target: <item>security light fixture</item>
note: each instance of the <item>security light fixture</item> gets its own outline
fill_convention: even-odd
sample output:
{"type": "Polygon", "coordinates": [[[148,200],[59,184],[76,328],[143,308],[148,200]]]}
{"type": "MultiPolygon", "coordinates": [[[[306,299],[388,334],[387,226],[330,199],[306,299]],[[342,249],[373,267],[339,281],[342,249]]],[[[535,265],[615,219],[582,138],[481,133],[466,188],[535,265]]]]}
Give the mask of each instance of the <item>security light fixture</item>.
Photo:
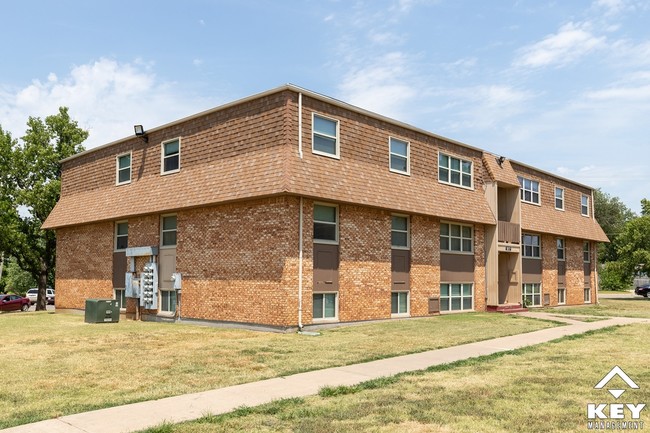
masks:
{"type": "Polygon", "coordinates": [[[501,156],[496,159],[496,160],[499,166],[502,167],[502,165],[506,158],[503,156],[501,156]]]}
{"type": "Polygon", "coordinates": [[[141,137],[146,142],[148,142],[148,137],[144,130],[143,126],[141,125],[134,125],[134,127],[135,135],[141,137]]]}

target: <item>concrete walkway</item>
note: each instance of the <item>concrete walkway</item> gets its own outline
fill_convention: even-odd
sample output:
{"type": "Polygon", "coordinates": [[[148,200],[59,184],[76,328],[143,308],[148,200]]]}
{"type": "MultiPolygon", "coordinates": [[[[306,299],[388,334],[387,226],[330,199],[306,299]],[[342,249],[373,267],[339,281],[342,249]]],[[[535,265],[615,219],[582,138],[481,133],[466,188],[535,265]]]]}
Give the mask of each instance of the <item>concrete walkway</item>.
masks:
{"type": "Polygon", "coordinates": [[[519,314],[528,317],[566,322],[567,326],[558,327],[436,350],[346,366],[330,368],[207,391],[76,414],[2,430],[3,433],[113,433],[132,432],[159,425],[164,422],[177,423],[196,419],[209,414],[221,414],[230,412],[242,406],[254,406],[281,399],[314,395],[325,386],[353,385],[373,379],[405,372],[425,369],[429,367],[461,360],[520,348],[546,342],[566,336],[617,325],[625,325],[635,323],[650,323],[650,319],[614,318],[592,322],[583,322],[555,314],[527,312],[519,314]]]}

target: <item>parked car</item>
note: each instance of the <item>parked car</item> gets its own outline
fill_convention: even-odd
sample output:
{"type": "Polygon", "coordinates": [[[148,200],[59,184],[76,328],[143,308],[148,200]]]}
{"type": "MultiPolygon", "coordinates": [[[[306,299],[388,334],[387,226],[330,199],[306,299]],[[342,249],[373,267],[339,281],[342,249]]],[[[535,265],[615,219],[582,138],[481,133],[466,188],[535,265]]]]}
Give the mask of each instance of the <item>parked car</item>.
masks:
{"type": "Polygon", "coordinates": [[[10,294],[4,294],[0,296],[0,311],[11,311],[16,310],[27,311],[30,306],[30,301],[28,298],[10,294]]]}
{"type": "Polygon", "coordinates": [[[650,284],[646,285],[644,285],[640,286],[635,289],[635,294],[640,295],[646,297],[646,298],[650,296],[650,284]]]}
{"type": "MultiPolygon", "coordinates": [[[[38,292],[38,288],[32,288],[27,291],[26,297],[30,300],[30,302],[33,304],[37,302],[38,292]]],[[[46,303],[49,304],[53,305],[55,302],[55,291],[51,288],[47,288],[46,291],[46,303]]]]}

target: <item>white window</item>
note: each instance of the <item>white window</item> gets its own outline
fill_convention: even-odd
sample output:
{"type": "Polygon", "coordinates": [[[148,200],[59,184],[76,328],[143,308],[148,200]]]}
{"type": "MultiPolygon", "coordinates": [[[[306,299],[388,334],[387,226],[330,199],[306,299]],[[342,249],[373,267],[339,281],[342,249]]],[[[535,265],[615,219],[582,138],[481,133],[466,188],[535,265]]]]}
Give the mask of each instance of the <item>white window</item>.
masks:
{"type": "Polygon", "coordinates": [[[459,159],[439,152],[439,182],[471,188],[473,184],[472,179],[473,178],[472,165],[471,161],[459,159]]]}
{"type": "Polygon", "coordinates": [[[126,293],[125,289],[121,288],[115,288],[114,291],[114,297],[118,302],[119,308],[122,309],[126,309],[126,298],[125,293],[126,293]]]}
{"type": "Polygon", "coordinates": [[[524,306],[541,306],[541,283],[524,283],[522,293],[522,302],[524,306]]]}
{"type": "Polygon", "coordinates": [[[161,312],[171,313],[175,313],[176,309],[176,290],[160,290],[160,308],[161,312]]]}
{"type": "Polygon", "coordinates": [[[175,139],[162,143],[162,156],[161,173],[166,174],[178,172],[180,169],[180,139],[175,139]]]}
{"type": "Polygon", "coordinates": [[[589,216],[589,198],[588,196],[583,194],[581,197],[581,214],[584,216],[589,216]]]}
{"type": "Polygon", "coordinates": [[[321,116],[314,113],[312,119],[312,128],[313,132],[312,137],[312,149],[313,153],[321,155],[339,158],[339,124],[338,120],[333,119],[321,116]]]}
{"type": "Polygon", "coordinates": [[[338,207],[336,206],[320,204],[315,204],[314,207],[313,230],[313,240],[317,243],[327,243],[338,244],[338,207]]]}
{"type": "Polygon", "coordinates": [[[559,210],[564,210],[564,189],[559,187],[555,187],[555,208],[559,210]]]}
{"type": "Polygon", "coordinates": [[[410,150],[409,142],[390,137],[389,141],[390,153],[390,171],[405,174],[409,174],[410,168],[409,154],[410,150]]]}
{"type": "Polygon", "coordinates": [[[440,307],[441,311],[462,311],[473,310],[473,283],[442,283],[440,287],[440,307]]]}
{"type": "Polygon", "coordinates": [[[409,249],[410,245],[409,226],[409,219],[407,216],[393,215],[391,223],[391,244],[392,248],[401,249],[409,249]]]}
{"type": "Polygon", "coordinates": [[[391,292],[391,315],[408,315],[409,311],[409,292],[404,291],[402,292],[391,292]]]}
{"type": "Polygon", "coordinates": [[[591,303],[591,289],[589,288],[584,288],[584,303],[591,303]]]}
{"type": "Polygon", "coordinates": [[[317,293],[313,295],[313,320],[326,319],[337,319],[337,293],[317,293]]]}
{"type": "Polygon", "coordinates": [[[116,184],[119,185],[130,183],[131,179],[131,153],[121,155],[117,156],[116,161],[116,184]]]}
{"type": "Polygon", "coordinates": [[[177,242],[177,218],[174,214],[169,216],[162,216],[161,233],[161,247],[172,247],[176,246],[177,242]]]}
{"type": "Polygon", "coordinates": [[[583,244],[583,261],[584,263],[588,263],[591,261],[590,258],[590,242],[588,241],[584,241],[583,244]]]}
{"type": "Polygon", "coordinates": [[[557,257],[558,261],[564,261],[565,259],[565,246],[564,239],[562,238],[558,238],[556,239],[557,247],[557,257]]]}
{"type": "Polygon", "coordinates": [[[534,180],[529,179],[518,176],[518,179],[520,184],[521,200],[527,203],[540,204],[540,193],[539,182],[534,180]]]}
{"type": "Polygon", "coordinates": [[[522,256],[529,258],[541,258],[541,254],[540,235],[524,234],[522,236],[522,243],[523,247],[522,256]]]}
{"type": "Polygon", "coordinates": [[[440,223],[440,247],[441,251],[446,251],[468,253],[473,253],[473,230],[472,226],[448,223],[440,223]]]}
{"type": "Polygon", "coordinates": [[[128,222],[115,222],[115,241],[114,243],[115,247],[115,251],[121,251],[125,250],[128,246],[128,222]]]}
{"type": "Polygon", "coordinates": [[[566,304],[566,288],[558,288],[558,305],[562,305],[566,304]]]}

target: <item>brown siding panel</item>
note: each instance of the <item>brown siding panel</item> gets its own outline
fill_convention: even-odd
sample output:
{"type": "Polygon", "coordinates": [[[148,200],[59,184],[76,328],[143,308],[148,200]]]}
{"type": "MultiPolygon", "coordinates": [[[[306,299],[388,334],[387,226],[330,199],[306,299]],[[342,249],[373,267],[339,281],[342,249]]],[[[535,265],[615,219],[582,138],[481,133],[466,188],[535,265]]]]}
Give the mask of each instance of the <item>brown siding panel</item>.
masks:
{"type": "Polygon", "coordinates": [[[522,279],[523,283],[540,283],[542,280],[542,260],[536,259],[522,259],[522,279]]]}
{"type": "Polygon", "coordinates": [[[391,271],[392,291],[402,291],[410,289],[410,251],[408,250],[392,249],[391,266],[391,271]]]}
{"type": "Polygon", "coordinates": [[[123,251],[113,252],[113,288],[125,288],[125,276],[127,269],[127,262],[126,253],[123,251]]]}
{"type": "Polygon", "coordinates": [[[313,267],[314,292],[333,292],[339,290],[339,245],[321,244],[314,243],[314,248],[313,257],[314,263],[313,267]]]}
{"type": "Polygon", "coordinates": [[[475,260],[474,255],[464,254],[443,254],[440,255],[441,259],[441,282],[474,282],[475,278],[474,273],[474,264],[475,260]]]}

